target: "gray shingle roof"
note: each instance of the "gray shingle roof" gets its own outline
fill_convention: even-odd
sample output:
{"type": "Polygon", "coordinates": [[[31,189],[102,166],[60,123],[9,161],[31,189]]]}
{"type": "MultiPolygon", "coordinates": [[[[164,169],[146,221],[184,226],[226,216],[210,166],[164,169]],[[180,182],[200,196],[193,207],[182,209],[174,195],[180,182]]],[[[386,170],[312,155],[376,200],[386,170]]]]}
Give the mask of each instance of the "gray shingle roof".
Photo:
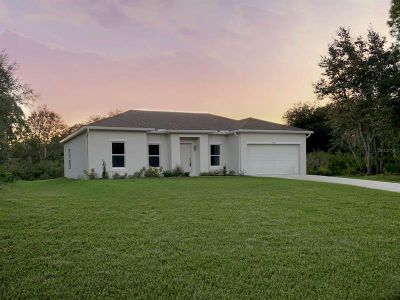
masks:
{"type": "Polygon", "coordinates": [[[270,122],[252,118],[248,118],[240,120],[236,120],[207,113],[192,113],[174,112],[154,111],[130,110],[123,113],[88,124],[89,126],[108,127],[151,128],[173,130],[212,130],[221,131],[245,129],[246,130],[279,130],[304,131],[306,130],[294,127],[270,122]]]}

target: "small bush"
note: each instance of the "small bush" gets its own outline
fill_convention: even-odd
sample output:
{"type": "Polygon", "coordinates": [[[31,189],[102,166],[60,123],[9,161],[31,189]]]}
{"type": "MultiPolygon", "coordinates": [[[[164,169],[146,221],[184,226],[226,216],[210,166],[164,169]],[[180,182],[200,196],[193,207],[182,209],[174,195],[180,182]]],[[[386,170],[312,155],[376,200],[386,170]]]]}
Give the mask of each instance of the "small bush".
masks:
{"type": "Polygon", "coordinates": [[[146,170],[145,169],[144,176],[147,177],[160,177],[160,171],[159,169],[154,167],[151,167],[146,170]]]}
{"type": "Polygon", "coordinates": [[[183,169],[181,168],[183,167],[177,166],[172,170],[172,175],[175,177],[180,177],[185,176],[185,173],[183,169]]]}
{"type": "Polygon", "coordinates": [[[106,168],[106,163],[103,159],[102,164],[102,179],[108,179],[109,177],[109,175],[106,168]]]}
{"type": "Polygon", "coordinates": [[[92,180],[97,178],[98,177],[96,172],[95,171],[93,167],[89,172],[86,170],[84,170],[84,173],[87,178],[88,179],[92,180]]]}
{"type": "Polygon", "coordinates": [[[233,171],[228,171],[225,165],[222,169],[214,170],[215,171],[202,172],[201,171],[200,176],[231,176],[235,175],[235,172],[233,171]]]}
{"type": "Polygon", "coordinates": [[[0,166],[0,182],[6,183],[10,183],[15,181],[16,178],[15,178],[13,174],[2,166],[0,166]]]}
{"type": "Polygon", "coordinates": [[[127,173],[124,173],[124,175],[120,175],[119,173],[114,173],[112,177],[114,179],[126,179],[128,177],[127,173]]]}
{"type": "Polygon", "coordinates": [[[164,170],[162,174],[163,176],[164,177],[174,177],[174,175],[172,171],[170,170],[165,170],[165,172],[164,170]]]}
{"type": "Polygon", "coordinates": [[[128,176],[128,178],[139,178],[144,176],[144,173],[146,169],[144,168],[146,167],[142,167],[139,171],[134,172],[134,174],[128,176]]]}

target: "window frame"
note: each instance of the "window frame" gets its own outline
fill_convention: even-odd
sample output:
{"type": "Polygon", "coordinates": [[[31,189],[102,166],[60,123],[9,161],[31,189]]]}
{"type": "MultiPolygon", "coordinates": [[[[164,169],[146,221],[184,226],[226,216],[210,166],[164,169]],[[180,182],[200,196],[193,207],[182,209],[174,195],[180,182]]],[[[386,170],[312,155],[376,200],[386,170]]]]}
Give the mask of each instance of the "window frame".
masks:
{"type": "Polygon", "coordinates": [[[127,162],[126,159],[126,141],[124,140],[111,140],[111,168],[114,170],[119,170],[126,169],[127,162]],[[116,143],[122,143],[124,146],[124,153],[122,154],[113,154],[113,144],[116,143]],[[115,156],[124,157],[124,166],[122,167],[114,167],[113,164],[113,157],[115,156]]]}
{"type": "Polygon", "coordinates": [[[68,148],[68,169],[71,170],[71,150],[72,149],[68,148]]]}
{"type": "Polygon", "coordinates": [[[210,144],[209,151],[209,153],[210,167],[215,168],[220,168],[222,165],[222,144],[220,143],[212,143],[214,144],[210,144]],[[219,153],[218,155],[214,154],[212,154],[211,150],[212,146],[219,146],[219,153]],[[217,165],[212,165],[212,157],[219,157],[219,164],[217,165]]]}
{"type": "Polygon", "coordinates": [[[161,167],[161,148],[160,143],[155,142],[153,143],[148,143],[147,151],[148,155],[148,167],[150,167],[160,169],[161,167]],[[150,166],[150,157],[158,157],[159,161],[159,165],[158,167],[154,167],[150,166]],[[150,155],[150,149],[149,149],[151,145],[155,145],[158,146],[158,155],[150,155]]]}

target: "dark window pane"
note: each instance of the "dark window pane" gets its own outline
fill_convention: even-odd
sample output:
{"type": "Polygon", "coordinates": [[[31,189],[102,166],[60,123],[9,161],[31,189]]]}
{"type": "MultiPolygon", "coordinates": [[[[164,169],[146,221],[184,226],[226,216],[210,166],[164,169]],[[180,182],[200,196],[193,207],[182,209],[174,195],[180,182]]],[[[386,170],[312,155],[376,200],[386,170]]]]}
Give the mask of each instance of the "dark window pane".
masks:
{"type": "Polygon", "coordinates": [[[160,166],[159,161],[159,157],[149,157],[149,166],[152,167],[158,167],[160,166]]]}
{"type": "Polygon", "coordinates": [[[220,145],[211,145],[211,155],[220,155],[220,145]]]}
{"type": "Polygon", "coordinates": [[[220,156],[211,156],[211,166],[219,166],[220,164],[220,156]]]}
{"type": "Polygon", "coordinates": [[[159,145],[149,145],[149,155],[159,155],[159,145]]]}
{"type": "Polygon", "coordinates": [[[123,156],[112,156],[112,167],[125,167],[125,157],[123,156]]]}
{"type": "Polygon", "coordinates": [[[120,142],[113,142],[112,145],[112,154],[122,154],[126,153],[124,151],[124,143],[120,142]]]}

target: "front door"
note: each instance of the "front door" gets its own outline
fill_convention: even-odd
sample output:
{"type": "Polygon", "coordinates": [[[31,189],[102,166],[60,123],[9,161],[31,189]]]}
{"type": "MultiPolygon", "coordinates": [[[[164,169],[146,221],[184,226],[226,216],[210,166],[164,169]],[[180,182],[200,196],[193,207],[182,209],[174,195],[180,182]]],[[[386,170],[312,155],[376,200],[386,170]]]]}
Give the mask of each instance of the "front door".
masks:
{"type": "Polygon", "coordinates": [[[181,143],[180,146],[180,157],[181,165],[182,169],[186,172],[191,172],[192,170],[192,144],[188,143],[181,143]]]}

